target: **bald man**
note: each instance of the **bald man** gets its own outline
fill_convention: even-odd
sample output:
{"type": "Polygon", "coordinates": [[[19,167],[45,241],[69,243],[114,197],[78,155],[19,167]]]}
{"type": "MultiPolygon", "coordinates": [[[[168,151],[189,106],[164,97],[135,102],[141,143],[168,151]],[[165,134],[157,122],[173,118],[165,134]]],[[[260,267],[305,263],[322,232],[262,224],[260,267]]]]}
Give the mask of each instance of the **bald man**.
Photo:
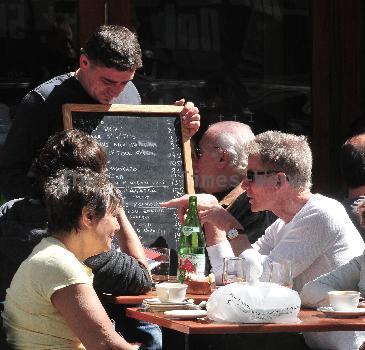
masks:
{"type": "Polygon", "coordinates": [[[365,228],[360,225],[359,218],[353,211],[353,207],[359,199],[365,195],[365,132],[351,137],[344,143],[341,149],[341,168],[347,191],[346,198],[343,199],[342,203],[345,207],[348,214],[364,240],[365,236],[365,228]]]}
{"type": "MultiPolygon", "coordinates": [[[[210,211],[216,211],[216,215],[222,215],[219,207],[224,207],[230,215],[224,215],[227,237],[230,241],[234,250],[236,245],[239,252],[241,248],[239,244],[240,234],[245,233],[252,244],[264,233],[265,229],[277,218],[271,213],[267,211],[252,213],[248,197],[240,185],[246,170],[247,158],[244,145],[255,137],[249,126],[243,123],[232,121],[224,121],[210,125],[201,138],[195,149],[195,156],[193,160],[194,175],[199,191],[205,195],[198,195],[198,205],[200,209],[206,209],[210,211]]],[[[160,204],[165,207],[178,207],[181,221],[188,205],[187,201],[188,195],[160,204]]]]}

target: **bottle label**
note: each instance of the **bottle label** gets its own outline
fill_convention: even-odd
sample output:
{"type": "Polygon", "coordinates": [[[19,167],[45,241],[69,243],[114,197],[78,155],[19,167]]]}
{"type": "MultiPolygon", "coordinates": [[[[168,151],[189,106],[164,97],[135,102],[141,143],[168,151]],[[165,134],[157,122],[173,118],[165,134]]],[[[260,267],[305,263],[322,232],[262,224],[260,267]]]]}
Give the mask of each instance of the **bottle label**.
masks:
{"type": "Polygon", "coordinates": [[[192,234],[193,233],[198,233],[200,232],[200,228],[199,227],[187,226],[183,226],[181,230],[182,230],[182,233],[186,236],[188,236],[192,234]]]}
{"type": "Polygon", "coordinates": [[[182,254],[177,258],[179,259],[178,264],[178,275],[177,277],[179,282],[183,283],[185,279],[186,274],[189,273],[204,275],[205,271],[205,254],[182,254]]]}

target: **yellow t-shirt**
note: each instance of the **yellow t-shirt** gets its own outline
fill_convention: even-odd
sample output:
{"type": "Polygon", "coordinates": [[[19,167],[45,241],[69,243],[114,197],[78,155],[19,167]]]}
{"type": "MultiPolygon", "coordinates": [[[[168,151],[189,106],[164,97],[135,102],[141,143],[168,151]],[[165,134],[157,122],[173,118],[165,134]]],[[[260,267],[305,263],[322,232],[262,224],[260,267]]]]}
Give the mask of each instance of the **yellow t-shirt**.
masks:
{"type": "Polygon", "coordinates": [[[58,240],[52,237],[46,237],[38,244],[28,258],[22,263],[14,276],[10,286],[7,290],[4,311],[2,315],[4,324],[7,334],[8,343],[15,349],[23,350],[34,349],[40,350],[47,349],[86,349],[68,326],[51,302],[51,296],[57,290],[70,285],[82,283],[92,285],[92,271],[84,265],[58,240]]]}

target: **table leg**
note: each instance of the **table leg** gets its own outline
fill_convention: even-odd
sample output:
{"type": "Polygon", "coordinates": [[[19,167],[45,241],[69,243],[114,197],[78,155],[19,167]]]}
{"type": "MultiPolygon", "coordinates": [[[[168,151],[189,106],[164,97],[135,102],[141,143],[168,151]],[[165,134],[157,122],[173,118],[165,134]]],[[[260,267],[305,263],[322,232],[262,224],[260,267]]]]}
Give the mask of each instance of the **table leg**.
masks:
{"type": "Polygon", "coordinates": [[[189,350],[189,344],[190,346],[189,340],[190,342],[189,334],[185,334],[184,337],[184,350],[189,350]]]}

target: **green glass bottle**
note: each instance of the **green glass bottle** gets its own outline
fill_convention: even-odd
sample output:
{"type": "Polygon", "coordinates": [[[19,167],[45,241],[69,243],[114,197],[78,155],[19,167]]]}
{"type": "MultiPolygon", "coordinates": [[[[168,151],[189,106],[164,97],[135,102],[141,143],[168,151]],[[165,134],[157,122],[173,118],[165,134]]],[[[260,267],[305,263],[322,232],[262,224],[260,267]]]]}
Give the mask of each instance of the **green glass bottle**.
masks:
{"type": "Polygon", "coordinates": [[[205,240],[203,231],[200,222],[197,209],[197,196],[189,196],[189,210],[184,224],[181,229],[178,250],[178,267],[177,278],[180,283],[184,282],[186,273],[193,273],[199,275],[204,275],[205,271],[205,240]]]}

